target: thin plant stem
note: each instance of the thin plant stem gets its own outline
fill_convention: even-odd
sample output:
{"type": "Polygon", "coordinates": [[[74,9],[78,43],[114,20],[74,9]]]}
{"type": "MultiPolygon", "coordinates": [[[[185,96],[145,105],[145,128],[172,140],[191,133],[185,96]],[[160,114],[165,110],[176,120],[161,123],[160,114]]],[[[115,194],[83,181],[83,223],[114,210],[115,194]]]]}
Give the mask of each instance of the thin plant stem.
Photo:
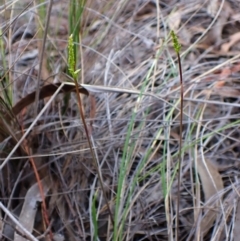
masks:
{"type": "Polygon", "coordinates": [[[181,45],[179,44],[178,39],[174,31],[171,31],[171,33],[173,44],[174,49],[177,55],[178,64],[179,68],[180,84],[180,121],[179,140],[179,145],[178,160],[179,158],[178,165],[178,190],[177,206],[176,211],[176,241],[180,240],[179,239],[179,226],[180,206],[180,193],[181,181],[181,177],[182,157],[182,132],[183,120],[183,101],[184,97],[183,92],[183,85],[182,70],[180,54],[181,45]]]}
{"type": "Polygon", "coordinates": [[[39,69],[37,79],[37,85],[36,89],[35,102],[36,106],[34,115],[35,117],[37,116],[37,112],[38,108],[37,108],[39,100],[40,83],[42,74],[42,68],[45,51],[45,47],[47,39],[48,26],[49,26],[50,21],[51,13],[53,2],[53,0],[50,0],[49,3],[46,20],[46,24],[44,33],[43,38],[41,49],[40,57],[39,58],[39,69]]]}
{"type": "Polygon", "coordinates": [[[178,236],[179,230],[179,221],[180,203],[180,195],[181,177],[182,158],[182,141],[183,123],[183,97],[184,99],[183,92],[183,85],[182,72],[181,61],[179,53],[177,53],[178,64],[179,66],[180,84],[180,121],[179,140],[179,150],[178,157],[179,161],[178,168],[179,168],[178,175],[178,189],[177,208],[177,212],[176,219],[177,223],[176,228],[177,229],[176,236],[176,240],[178,241],[179,239],[178,240],[179,234],[178,236]]]}
{"type": "Polygon", "coordinates": [[[87,126],[84,115],[81,98],[80,99],[80,94],[78,84],[76,79],[74,79],[76,88],[77,99],[78,105],[79,110],[80,114],[84,127],[87,139],[91,154],[93,158],[98,177],[99,177],[100,185],[103,192],[104,198],[106,202],[107,208],[109,212],[110,218],[113,226],[114,222],[113,216],[108,202],[108,200],[106,194],[104,190],[104,187],[101,174],[98,168],[98,164],[96,158],[95,153],[93,150],[92,145],[89,134],[87,126]]]}

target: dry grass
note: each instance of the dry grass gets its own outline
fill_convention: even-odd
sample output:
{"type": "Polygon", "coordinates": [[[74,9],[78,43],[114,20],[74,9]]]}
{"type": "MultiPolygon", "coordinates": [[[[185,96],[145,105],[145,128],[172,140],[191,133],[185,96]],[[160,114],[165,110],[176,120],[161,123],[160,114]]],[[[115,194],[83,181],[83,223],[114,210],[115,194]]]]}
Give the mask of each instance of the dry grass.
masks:
{"type": "Polygon", "coordinates": [[[86,121],[90,131],[99,171],[104,183],[104,191],[99,182],[99,177],[86,138],[86,134],[78,111],[76,94],[54,94],[34,103],[27,101],[16,117],[11,115],[10,107],[37,88],[66,81],[67,63],[68,26],[69,22],[68,1],[54,1],[48,29],[40,26],[46,26],[47,1],[29,1],[1,2],[1,27],[3,34],[0,40],[1,101],[0,105],[1,119],[0,123],[1,161],[0,180],[0,232],[1,240],[25,240],[32,235],[39,240],[120,240],[175,240],[176,235],[177,169],[179,146],[179,106],[180,90],[178,69],[176,58],[169,36],[171,28],[177,33],[182,46],[182,58],[184,89],[183,138],[183,159],[181,176],[179,240],[237,240],[239,221],[239,106],[239,55],[240,3],[236,1],[141,1],[137,0],[121,1],[103,1],[91,0],[86,3],[81,24],[81,37],[79,47],[79,83],[91,85],[90,97],[82,95],[86,121]],[[93,91],[95,86],[114,87],[116,91],[93,91]],[[36,172],[43,181],[42,193],[36,183],[36,172]],[[114,220],[112,224],[103,193],[106,195],[114,220]],[[42,39],[46,30],[48,34],[44,53],[42,47],[42,39]],[[20,223],[28,229],[22,239],[20,223]],[[44,211],[43,199],[46,203],[47,215],[44,211]],[[34,229],[24,224],[34,224],[34,229]],[[11,215],[15,216],[19,221],[12,219],[11,215]],[[41,52],[44,57],[40,63],[41,52]]]}

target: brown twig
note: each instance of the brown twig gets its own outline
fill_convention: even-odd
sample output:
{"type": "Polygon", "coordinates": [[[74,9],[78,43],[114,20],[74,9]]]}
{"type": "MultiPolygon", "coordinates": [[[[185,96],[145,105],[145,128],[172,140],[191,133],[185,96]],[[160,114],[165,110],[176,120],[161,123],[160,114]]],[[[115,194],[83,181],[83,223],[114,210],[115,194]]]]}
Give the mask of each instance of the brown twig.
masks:
{"type": "MultiPolygon", "coordinates": [[[[50,223],[47,211],[47,205],[46,207],[45,197],[41,180],[36,166],[33,157],[31,157],[31,152],[26,140],[24,140],[23,144],[23,148],[26,153],[29,157],[29,162],[30,162],[34,172],[38,185],[40,194],[42,201],[41,205],[42,207],[43,219],[45,223],[46,229],[44,230],[45,232],[47,228],[50,227],[50,223]]],[[[53,234],[50,228],[49,232],[50,236],[50,240],[53,240],[53,234]]],[[[21,130],[23,134],[24,133],[24,129],[22,124],[21,126],[21,130]]]]}

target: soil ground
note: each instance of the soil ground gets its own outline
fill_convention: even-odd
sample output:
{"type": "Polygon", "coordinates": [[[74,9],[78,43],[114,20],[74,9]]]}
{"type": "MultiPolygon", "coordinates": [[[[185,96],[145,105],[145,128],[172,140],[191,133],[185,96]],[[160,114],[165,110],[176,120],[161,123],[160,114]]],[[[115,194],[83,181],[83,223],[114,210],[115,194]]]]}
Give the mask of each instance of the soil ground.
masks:
{"type": "MultiPolygon", "coordinates": [[[[58,94],[51,100],[54,92],[38,101],[23,99],[31,93],[69,80],[68,73],[69,1],[58,0],[53,2],[48,29],[46,19],[49,1],[26,1],[6,2],[1,0],[1,53],[0,57],[1,93],[1,120],[0,125],[1,163],[10,158],[1,168],[0,202],[39,240],[74,240],[177,240],[212,240],[238,240],[240,220],[239,188],[240,166],[239,130],[240,96],[240,1],[169,0],[165,1],[138,0],[118,1],[91,0],[86,2],[81,21],[79,51],[77,63],[80,70],[79,83],[91,85],[89,96],[81,95],[86,120],[98,166],[94,162],[79,113],[76,93],[58,94]],[[178,63],[170,35],[171,30],[175,31],[181,44],[181,58],[184,91],[182,137],[180,135],[180,85],[178,63]],[[183,141],[180,190],[178,193],[177,169],[180,137],[183,141]],[[23,104],[14,111],[18,118],[11,117],[10,102],[13,106],[21,100],[23,104]],[[36,173],[42,181],[43,190],[39,191],[36,173]],[[44,51],[42,45],[45,30],[47,34],[44,51]],[[96,86],[101,86],[104,90],[96,92],[96,86]],[[44,107],[48,107],[41,115],[37,116],[44,107]],[[177,232],[176,214],[180,225],[177,232]],[[178,200],[180,213],[176,213],[178,200]],[[30,133],[20,140],[29,129],[30,133]],[[137,90],[145,95],[136,95],[137,90]],[[13,148],[19,144],[18,148],[12,153],[13,148]],[[114,222],[110,219],[109,208],[114,222]]],[[[20,233],[6,211],[2,209],[0,223],[0,240],[20,240],[20,233]]]]}

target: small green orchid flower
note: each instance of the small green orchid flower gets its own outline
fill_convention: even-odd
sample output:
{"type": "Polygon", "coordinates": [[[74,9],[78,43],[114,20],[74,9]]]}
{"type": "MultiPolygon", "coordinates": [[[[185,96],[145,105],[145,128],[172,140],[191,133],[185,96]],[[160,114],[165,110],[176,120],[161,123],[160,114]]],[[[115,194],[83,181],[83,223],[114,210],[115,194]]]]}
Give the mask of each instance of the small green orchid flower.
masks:
{"type": "Polygon", "coordinates": [[[78,79],[77,78],[78,73],[82,70],[79,69],[75,70],[75,65],[74,48],[73,38],[72,33],[69,37],[68,42],[68,68],[70,73],[74,79],[78,79]]]}
{"type": "Polygon", "coordinates": [[[175,51],[178,55],[181,49],[181,45],[178,40],[178,38],[173,30],[171,32],[172,42],[173,40],[173,46],[175,50],[175,51]]]}

